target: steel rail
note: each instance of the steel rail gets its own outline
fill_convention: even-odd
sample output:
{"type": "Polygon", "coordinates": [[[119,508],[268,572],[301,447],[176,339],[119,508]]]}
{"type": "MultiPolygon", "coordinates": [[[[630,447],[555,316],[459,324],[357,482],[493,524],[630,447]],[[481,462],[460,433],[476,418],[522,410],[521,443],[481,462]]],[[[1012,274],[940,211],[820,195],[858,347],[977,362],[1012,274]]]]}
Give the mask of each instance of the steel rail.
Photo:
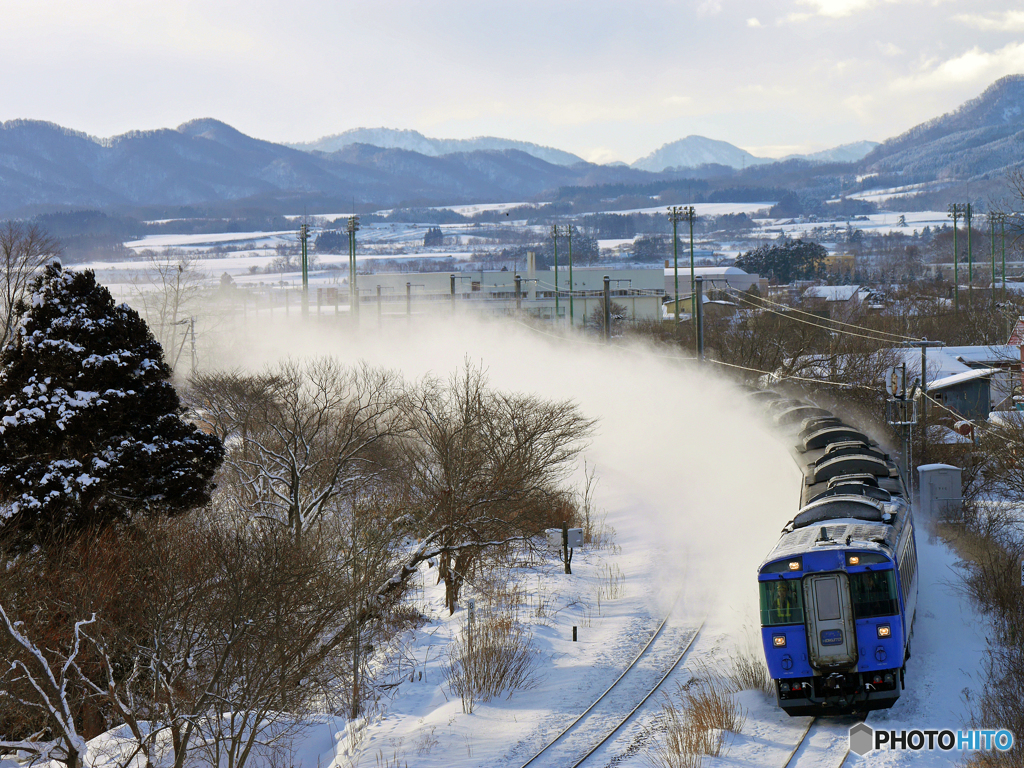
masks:
{"type": "Polygon", "coordinates": [[[667,678],[676,668],[689,651],[694,642],[702,630],[706,621],[706,617],[698,627],[676,659],[654,687],[642,699],[618,724],[618,725],[570,767],[577,768],[619,731],[660,687],[667,678]]]}
{"type": "Polygon", "coordinates": [[[596,700],[553,739],[525,763],[521,768],[526,768],[563,737],[604,699],[629,672],[638,662],[661,633],[669,619],[672,615],[680,597],[677,598],[655,632],[633,660],[607,689],[596,700]]]}

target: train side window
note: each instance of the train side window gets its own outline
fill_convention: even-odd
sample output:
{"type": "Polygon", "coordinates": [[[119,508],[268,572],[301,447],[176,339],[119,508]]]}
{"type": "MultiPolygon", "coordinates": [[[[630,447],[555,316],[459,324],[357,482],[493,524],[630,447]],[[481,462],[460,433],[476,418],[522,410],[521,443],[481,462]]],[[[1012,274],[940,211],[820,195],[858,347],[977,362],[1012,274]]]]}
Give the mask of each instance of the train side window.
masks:
{"type": "Polygon", "coordinates": [[[898,604],[893,570],[885,571],[871,571],[849,574],[851,597],[855,618],[860,619],[894,615],[898,613],[898,604]]]}
{"type": "Polygon", "coordinates": [[[760,582],[760,604],[761,622],[763,626],[771,626],[803,623],[804,619],[801,587],[799,580],[780,580],[760,582]]]}

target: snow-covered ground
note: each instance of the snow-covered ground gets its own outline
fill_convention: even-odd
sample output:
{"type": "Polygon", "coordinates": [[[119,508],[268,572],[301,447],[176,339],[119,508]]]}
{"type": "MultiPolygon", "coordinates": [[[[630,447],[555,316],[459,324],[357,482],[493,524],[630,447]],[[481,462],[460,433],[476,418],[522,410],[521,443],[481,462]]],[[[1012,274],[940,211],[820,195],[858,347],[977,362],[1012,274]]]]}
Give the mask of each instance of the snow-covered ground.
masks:
{"type": "MultiPolygon", "coordinates": [[[[348,360],[363,359],[397,369],[412,379],[429,372],[445,377],[468,359],[482,363],[493,386],[577,401],[585,413],[601,420],[585,458],[599,475],[597,500],[616,532],[615,547],[577,553],[569,577],[554,556],[535,571],[518,576],[532,596],[519,615],[531,625],[540,662],[537,688],[483,704],[467,715],[444,685],[441,663],[446,645],[466,624],[464,609],[449,618],[442,609],[443,596],[426,569],[414,599],[431,621],[403,639],[416,666],[403,670],[415,679],[401,683],[354,738],[303,742],[302,764],[374,766],[395,757],[414,766],[518,766],[599,695],[636,654],[677,596],[681,597],[673,627],[681,636],[709,617],[685,665],[665,683],[669,691],[700,662],[720,669],[757,634],[756,568],[792,513],[799,476],[784,441],[769,433],[741,395],[713,375],[682,367],[674,358],[638,348],[608,350],[594,344],[562,341],[504,321],[481,322],[466,316],[453,323],[428,319],[356,338],[345,332],[302,334],[275,317],[274,327],[248,327],[245,337],[223,339],[222,365],[255,365],[284,356],[330,352],[348,360]],[[618,568],[624,577],[621,597],[597,601],[610,568],[618,568]],[[573,625],[578,626],[579,642],[570,639],[573,625]]],[[[967,719],[963,692],[981,690],[980,667],[987,626],[957,590],[953,556],[938,542],[930,541],[922,526],[918,541],[921,565],[921,598],[905,693],[891,711],[873,714],[867,722],[888,728],[957,728],[967,719]]],[[[741,735],[728,736],[723,756],[705,761],[705,766],[781,765],[807,721],[788,718],[758,692],[737,695],[747,714],[741,735]]],[[[602,765],[619,754],[623,766],[642,766],[657,705],[650,706],[602,752],[602,765]]],[[[948,764],[956,755],[922,752],[871,756],[871,764],[948,764]]],[[[846,749],[846,739],[825,735],[818,746],[830,753],[846,749]]]]}
{"type": "MultiPolygon", "coordinates": [[[[615,530],[614,546],[576,552],[570,576],[553,554],[535,568],[511,573],[526,593],[518,614],[532,632],[538,663],[535,688],[481,704],[468,715],[445,685],[442,665],[448,645],[467,623],[464,608],[448,617],[433,571],[424,567],[409,596],[428,619],[427,625],[398,639],[406,659],[391,681],[400,681],[357,728],[327,713],[295,736],[291,766],[310,768],[377,767],[389,762],[424,768],[458,766],[519,766],[588,706],[632,660],[674,602],[677,608],[668,628],[681,643],[706,616],[707,622],[684,665],[665,683],[669,692],[701,663],[719,670],[758,637],[756,568],[792,514],[799,474],[783,439],[770,432],[742,394],[710,372],[682,366],[675,357],[637,347],[609,349],[592,342],[564,340],[506,321],[480,321],[469,315],[450,320],[423,318],[359,336],[325,323],[312,332],[295,317],[253,318],[235,335],[219,330],[215,357],[223,367],[255,367],[280,358],[330,353],[348,361],[362,359],[394,369],[411,380],[429,373],[445,377],[470,360],[483,365],[492,387],[572,400],[599,423],[585,454],[588,467],[597,471],[596,501],[615,530]],[[610,573],[621,574],[621,590],[612,589],[610,573]]],[[[980,673],[986,625],[956,588],[953,556],[940,543],[930,540],[922,527],[919,534],[921,597],[906,690],[893,710],[872,714],[868,723],[887,728],[960,728],[967,717],[965,702],[984,686],[980,673]]],[[[736,694],[746,714],[741,734],[727,736],[722,756],[705,760],[704,766],[781,766],[808,721],[786,717],[761,693],[736,694]]],[[[644,766],[661,700],[657,695],[599,755],[601,765],[644,766]]],[[[956,753],[871,754],[870,764],[948,765],[956,753]]],[[[809,747],[836,756],[846,749],[845,722],[837,722],[809,747]]],[[[111,742],[102,737],[93,744],[98,756],[111,742]]],[[[476,595],[471,584],[462,600],[476,595]]]]}
{"type": "MultiPolygon", "coordinates": [[[[737,203],[697,203],[693,205],[698,216],[716,216],[743,213],[751,214],[760,210],[765,210],[774,205],[776,201],[767,201],[763,202],[737,203]]],[[[626,210],[600,211],[578,214],[580,216],[607,214],[617,214],[621,215],[632,214],[665,215],[669,206],[663,205],[647,207],[626,210]]]]}

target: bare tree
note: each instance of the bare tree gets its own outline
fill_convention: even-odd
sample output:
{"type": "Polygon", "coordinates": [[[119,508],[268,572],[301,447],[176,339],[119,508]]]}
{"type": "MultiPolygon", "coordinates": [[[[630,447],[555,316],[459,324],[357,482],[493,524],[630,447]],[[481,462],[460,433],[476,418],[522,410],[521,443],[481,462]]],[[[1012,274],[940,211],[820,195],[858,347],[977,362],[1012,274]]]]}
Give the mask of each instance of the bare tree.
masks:
{"type": "Polygon", "coordinates": [[[81,649],[84,628],[95,621],[95,616],[74,622],[71,645],[62,658],[59,652],[49,651],[49,656],[23,632],[22,622],[13,621],[0,605],[0,629],[13,644],[15,650],[11,657],[4,659],[6,670],[0,677],[0,697],[10,698],[22,707],[42,713],[46,732],[52,736],[50,740],[0,738],[0,749],[28,752],[45,761],[54,760],[65,764],[69,768],[81,768],[86,751],[86,741],[79,732],[69,694],[69,686],[76,671],[75,663],[81,649]]]}
{"type": "Polygon", "coordinates": [[[409,400],[410,429],[415,438],[407,448],[408,473],[413,489],[411,496],[416,528],[439,560],[439,577],[446,583],[446,604],[453,613],[461,586],[474,560],[487,548],[530,539],[545,527],[553,508],[565,500],[560,485],[582,448],[593,424],[570,402],[548,402],[534,396],[496,392],[488,388],[482,371],[469,364],[447,383],[428,377],[409,400]]]}
{"type": "Polygon", "coordinates": [[[43,265],[51,258],[63,252],[60,242],[36,225],[26,225],[18,222],[6,221],[0,225],[0,309],[0,349],[4,348],[10,340],[16,323],[15,308],[19,300],[25,296],[29,283],[43,265]]]}
{"type": "Polygon", "coordinates": [[[130,274],[133,291],[132,303],[144,317],[153,333],[164,349],[168,362],[175,369],[185,344],[185,325],[198,308],[208,275],[200,267],[196,256],[184,252],[174,255],[149,250],[142,252],[146,259],[146,267],[130,274]]]}
{"type": "Polygon", "coordinates": [[[308,527],[320,519],[334,499],[350,492],[355,484],[387,469],[383,442],[400,434],[403,428],[396,377],[392,372],[363,365],[349,368],[327,358],[304,364],[289,362],[259,375],[227,374],[202,374],[194,377],[188,397],[195,410],[228,440],[229,450],[225,463],[227,484],[256,516],[285,525],[298,541],[308,527]]]}

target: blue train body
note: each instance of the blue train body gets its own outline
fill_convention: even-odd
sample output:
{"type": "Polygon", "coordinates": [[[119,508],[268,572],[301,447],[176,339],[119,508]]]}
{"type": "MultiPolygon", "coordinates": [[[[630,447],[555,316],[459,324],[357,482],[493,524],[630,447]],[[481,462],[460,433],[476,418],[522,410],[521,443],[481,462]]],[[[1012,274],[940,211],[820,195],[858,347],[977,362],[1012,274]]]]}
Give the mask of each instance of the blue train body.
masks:
{"type": "Polygon", "coordinates": [[[753,396],[763,400],[777,423],[792,430],[799,440],[794,452],[804,474],[798,514],[785,526],[779,541],[758,569],[762,642],[780,706],[791,715],[843,714],[891,707],[903,688],[917,599],[917,559],[912,510],[904,479],[889,456],[864,434],[820,408],[760,391],[753,396]]]}

